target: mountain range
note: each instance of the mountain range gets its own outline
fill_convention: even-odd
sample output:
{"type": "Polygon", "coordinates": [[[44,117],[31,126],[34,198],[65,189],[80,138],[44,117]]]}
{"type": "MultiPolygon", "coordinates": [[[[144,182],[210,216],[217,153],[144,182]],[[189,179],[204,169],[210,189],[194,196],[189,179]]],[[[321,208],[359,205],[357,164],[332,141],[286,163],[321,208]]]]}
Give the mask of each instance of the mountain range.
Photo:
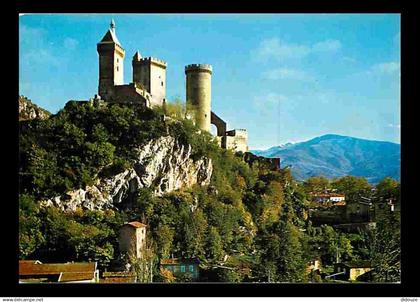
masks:
{"type": "Polygon", "coordinates": [[[365,177],[370,183],[374,184],[388,176],[400,181],[400,145],[395,143],[362,139],[353,137],[331,134],[327,134],[307,141],[296,143],[289,143],[264,150],[250,150],[253,154],[266,157],[281,157],[281,167],[290,166],[293,176],[299,180],[304,180],[312,176],[324,176],[328,178],[343,177],[341,176],[349,175],[365,177]]]}

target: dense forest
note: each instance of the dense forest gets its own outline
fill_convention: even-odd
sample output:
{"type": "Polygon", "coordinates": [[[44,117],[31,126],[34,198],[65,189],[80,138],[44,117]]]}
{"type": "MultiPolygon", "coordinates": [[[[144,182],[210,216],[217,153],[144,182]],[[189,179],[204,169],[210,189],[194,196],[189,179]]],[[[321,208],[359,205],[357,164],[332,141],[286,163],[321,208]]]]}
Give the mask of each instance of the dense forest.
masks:
{"type": "Polygon", "coordinates": [[[370,260],[374,268],[372,278],[379,282],[400,280],[400,230],[398,214],[379,207],[376,216],[377,227],[371,232],[346,233],[327,225],[313,226],[308,214],[311,206],[309,193],[332,188],[345,195],[349,203],[362,194],[369,197],[378,205],[391,197],[399,201],[400,184],[387,177],[373,188],[365,179],[349,176],[332,180],[315,176],[301,183],[294,180],[289,169],[273,170],[257,160],[249,162],[244,154],[221,149],[210,134],[200,132],[189,120],[183,119],[183,108],[178,104],[169,103],[165,109],[148,109],[130,105],[81,103],[69,102],[66,107],[48,118],[20,121],[19,154],[19,243],[20,259],[37,259],[44,262],[97,261],[101,271],[111,268],[118,259],[118,230],[124,222],[137,220],[147,224],[147,256],[152,262],[153,282],[189,282],[188,276],[169,276],[160,270],[159,260],[171,257],[199,258],[201,267],[200,281],[233,282],[324,282],[321,276],[308,273],[308,262],[321,258],[325,273],[332,272],[333,262],[348,260],[370,260]],[[212,159],[213,171],[210,185],[182,189],[160,196],[155,196],[152,188],[139,189],[129,207],[123,204],[114,209],[90,211],[82,209],[72,212],[64,212],[52,206],[41,206],[40,201],[93,183],[97,177],[122,171],[132,165],[136,155],[133,150],[151,140],[169,134],[182,144],[192,146],[192,158],[204,156],[212,159]]]}

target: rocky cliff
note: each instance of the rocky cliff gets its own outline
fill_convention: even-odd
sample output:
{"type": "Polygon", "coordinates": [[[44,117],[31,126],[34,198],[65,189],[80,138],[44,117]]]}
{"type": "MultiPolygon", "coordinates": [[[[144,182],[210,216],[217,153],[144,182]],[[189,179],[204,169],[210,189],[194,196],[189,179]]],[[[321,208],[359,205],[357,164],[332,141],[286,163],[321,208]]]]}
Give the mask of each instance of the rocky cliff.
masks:
{"type": "Polygon", "coordinates": [[[186,147],[180,144],[171,136],[165,136],[149,142],[142,147],[137,149],[137,159],[132,167],[120,173],[104,178],[97,178],[94,185],[68,192],[63,196],[57,196],[51,199],[42,201],[43,206],[54,205],[65,211],[73,211],[79,207],[86,209],[101,209],[112,208],[119,204],[123,203],[130,195],[135,194],[140,188],[153,188],[155,195],[162,195],[181,188],[188,188],[195,184],[204,185],[209,185],[213,169],[212,160],[204,157],[194,161],[191,157],[191,146],[186,147]]]}
{"type": "Polygon", "coordinates": [[[27,98],[23,96],[19,96],[19,120],[21,121],[25,120],[38,119],[44,119],[48,118],[51,114],[46,110],[42,108],[41,108],[34,104],[27,98]]]}

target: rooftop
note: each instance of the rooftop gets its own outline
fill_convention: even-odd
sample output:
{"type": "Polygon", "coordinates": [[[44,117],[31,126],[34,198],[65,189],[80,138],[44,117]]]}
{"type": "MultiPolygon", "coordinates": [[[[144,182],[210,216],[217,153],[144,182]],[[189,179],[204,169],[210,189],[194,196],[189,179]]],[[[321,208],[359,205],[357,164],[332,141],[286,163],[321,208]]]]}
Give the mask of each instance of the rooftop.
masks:
{"type": "Polygon", "coordinates": [[[97,265],[96,262],[84,262],[52,263],[48,263],[44,264],[36,260],[21,260],[19,263],[19,276],[26,282],[40,282],[49,278],[57,278],[56,281],[61,282],[77,281],[90,280],[94,279],[96,275],[96,269],[97,265]]]}
{"type": "Polygon", "coordinates": [[[129,225],[136,228],[146,227],[148,226],[140,222],[136,221],[132,221],[132,222],[127,223],[124,225],[129,225]]]}

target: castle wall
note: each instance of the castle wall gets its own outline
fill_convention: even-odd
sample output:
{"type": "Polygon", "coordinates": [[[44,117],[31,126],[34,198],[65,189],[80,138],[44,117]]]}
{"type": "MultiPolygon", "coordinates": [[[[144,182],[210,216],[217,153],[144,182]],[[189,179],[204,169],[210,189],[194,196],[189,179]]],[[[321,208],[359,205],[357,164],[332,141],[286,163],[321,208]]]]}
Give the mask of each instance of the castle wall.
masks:
{"type": "Polygon", "coordinates": [[[145,63],[147,62],[137,61],[133,60],[133,82],[141,84],[144,88],[145,89],[150,93],[150,64],[145,63]]]}
{"type": "Polygon", "coordinates": [[[115,43],[109,42],[103,42],[97,44],[97,50],[99,54],[99,81],[98,94],[102,96],[105,99],[112,94],[113,87],[116,85],[121,85],[124,83],[123,74],[123,64],[125,53],[123,49],[115,43]]]}
{"type": "Polygon", "coordinates": [[[225,148],[227,149],[231,149],[237,152],[239,151],[243,152],[247,152],[248,150],[247,139],[248,141],[247,132],[245,129],[234,129],[236,130],[231,130],[226,132],[226,144],[225,148]]]}
{"type": "Polygon", "coordinates": [[[166,97],[166,65],[156,63],[153,60],[151,64],[150,77],[151,81],[150,86],[150,92],[152,96],[152,105],[162,106],[164,101],[166,97]]]}
{"type": "Polygon", "coordinates": [[[186,103],[187,115],[192,117],[199,128],[209,132],[211,131],[211,82],[212,68],[210,65],[202,64],[192,64],[185,67],[186,79],[186,103]]]}
{"type": "Polygon", "coordinates": [[[134,57],[132,62],[133,66],[133,82],[139,83],[151,94],[152,98],[151,104],[154,106],[162,106],[166,97],[166,63],[162,61],[155,58],[142,58],[138,59],[134,57]]]}
{"type": "Polygon", "coordinates": [[[142,250],[145,244],[146,240],[146,232],[145,228],[136,228],[132,226],[128,225],[124,225],[120,230],[119,239],[119,248],[121,252],[127,252],[128,254],[137,258],[141,258],[142,254],[142,250]]]}
{"type": "Polygon", "coordinates": [[[225,136],[227,127],[226,122],[224,121],[219,117],[212,111],[211,112],[211,124],[215,125],[217,129],[217,136],[225,136]]]}
{"type": "Polygon", "coordinates": [[[115,86],[113,92],[112,96],[110,99],[110,101],[118,103],[137,103],[149,107],[151,102],[151,98],[149,94],[143,90],[136,88],[135,83],[130,84],[115,86]]]}

